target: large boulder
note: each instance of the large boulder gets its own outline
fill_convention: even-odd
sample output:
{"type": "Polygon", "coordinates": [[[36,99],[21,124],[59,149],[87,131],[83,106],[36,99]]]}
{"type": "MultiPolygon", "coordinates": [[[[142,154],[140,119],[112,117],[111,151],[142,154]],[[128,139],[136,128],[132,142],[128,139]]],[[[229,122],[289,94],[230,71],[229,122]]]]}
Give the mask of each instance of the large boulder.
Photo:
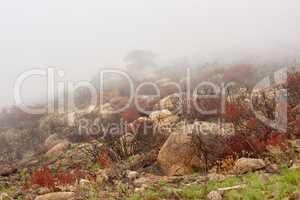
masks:
{"type": "Polygon", "coordinates": [[[166,175],[181,175],[193,173],[195,169],[204,169],[206,166],[203,157],[200,152],[205,148],[208,148],[209,151],[222,151],[223,148],[225,148],[222,142],[225,138],[234,134],[234,128],[229,124],[224,124],[220,127],[217,123],[203,122],[196,122],[193,124],[189,124],[181,123],[178,129],[171,133],[167,140],[161,148],[157,159],[161,169],[166,175]],[[196,137],[198,140],[198,135],[203,141],[203,143],[199,144],[196,141],[196,137]]]}
{"type": "Polygon", "coordinates": [[[192,126],[188,126],[172,133],[167,140],[160,150],[158,156],[157,160],[162,171],[168,176],[179,175],[189,174],[193,172],[195,168],[201,167],[202,163],[199,157],[195,154],[196,150],[192,143],[192,138],[190,134],[192,126]]]}
{"type": "Polygon", "coordinates": [[[62,139],[57,135],[59,134],[54,134],[52,135],[51,135],[45,140],[44,145],[45,146],[47,150],[49,150],[58,144],[67,142],[67,140],[62,139]]]}
{"type": "Polygon", "coordinates": [[[75,193],[71,192],[58,192],[54,193],[51,193],[44,195],[39,196],[34,199],[36,200],[71,200],[75,199],[75,193]]]}
{"type": "Polygon", "coordinates": [[[233,169],[233,173],[238,174],[244,174],[249,172],[253,172],[253,171],[265,168],[266,164],[264,161],[265,160],[259,159],[245,158],[241,158],[236,161],[234,166],[233,169]]]}
{"type": "Polygon", "coordinates": [[[70,145],[70,143],[66,141],[61,143],[60,143],[56,145],[52,148],[46,153],[46,156],[50,158],[54,157],[58,157],[60,156],[67,151],[70,145]]]}

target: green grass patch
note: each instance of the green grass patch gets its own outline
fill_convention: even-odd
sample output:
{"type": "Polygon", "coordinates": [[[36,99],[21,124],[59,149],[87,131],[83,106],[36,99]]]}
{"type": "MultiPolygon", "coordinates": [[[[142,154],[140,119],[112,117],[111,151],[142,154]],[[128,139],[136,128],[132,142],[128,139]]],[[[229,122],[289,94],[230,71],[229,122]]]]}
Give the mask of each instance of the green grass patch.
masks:
{"type": "Polygon", "coordinates": [[[210,191],[216,190],[220,188],[230,187],[243,184],[247,186],[242,189],[229,191],[224,194],[224,199],[233,200],[255,200],[274,199],[278,200],[285,199],[289,199],[289,196],[294,192],[300,192],[300,169],[283,169],[280,174],[276,175],[267,176],[263,176],[259,173],[253,173],[239,177],[239,176],[232,177],[227,179],[223,181],[211,181],[205,184],[200,185],[196,185],[184,186],[177,189],[173,188],[169,185],[162,181],[158,185],[160,186],[157,188],[153,188],[148,190],[144,193],[139,195],[137,194],[128,199],[131,200],[149,200],[172,199],[171,197],[173,196],[179,197],[179,199],[188,200],[192,200],[205,199],[207,195],[210,191]]]}

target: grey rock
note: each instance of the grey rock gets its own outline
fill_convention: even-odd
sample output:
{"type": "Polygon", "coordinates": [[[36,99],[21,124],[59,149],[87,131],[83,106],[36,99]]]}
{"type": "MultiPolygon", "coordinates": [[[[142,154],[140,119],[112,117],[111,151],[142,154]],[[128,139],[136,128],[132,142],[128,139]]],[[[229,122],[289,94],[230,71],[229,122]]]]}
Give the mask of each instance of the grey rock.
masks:
{"type": "Polygon", "coordinates": [[[55,193],[51,193],[39,196],[34,199],[36,200],[71,200],[75,199],[75,193],[71,192],[57,192],[55,193]]]}
{"type": "Polygon", "coordinates": [[[207,200],[222,200],[223,199],[222,196],[219,192],[215,191],[211,191],[207,196],[207,200]]]}

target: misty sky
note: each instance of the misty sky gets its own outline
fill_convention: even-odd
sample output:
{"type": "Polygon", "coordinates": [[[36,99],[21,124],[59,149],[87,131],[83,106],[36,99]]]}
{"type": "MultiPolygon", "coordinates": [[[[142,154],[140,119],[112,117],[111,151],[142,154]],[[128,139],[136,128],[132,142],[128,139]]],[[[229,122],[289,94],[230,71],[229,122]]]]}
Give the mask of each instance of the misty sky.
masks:
{"type": "MultiPolygon", "coordinates": [[[[192,60],[199,61],[209,61],[227,59],[238,59],[242,57],[258,57],[264,59],[278,59],[299,57],[300,51],[300,0],[294,0],[185,0],[86,0],[0,0],[0,68],[1,78],[0,87],[1,93],[0,106],[13,104],[13,88],[14,82],[18,75],[24,71],[33,68],[45,68],[50,66],[65,70],[67,77],[74,80],[89,79],[100,67],[123,66],[122,60],[127,52],[136,49],[149,49],[156,53],[160,62],[167,62],[182,57],[188,57],[192,60]]],[[[28,83],[24,87],[27,96],[34,96],[43,90],[44,80],[35,79],[28,83]]]]}

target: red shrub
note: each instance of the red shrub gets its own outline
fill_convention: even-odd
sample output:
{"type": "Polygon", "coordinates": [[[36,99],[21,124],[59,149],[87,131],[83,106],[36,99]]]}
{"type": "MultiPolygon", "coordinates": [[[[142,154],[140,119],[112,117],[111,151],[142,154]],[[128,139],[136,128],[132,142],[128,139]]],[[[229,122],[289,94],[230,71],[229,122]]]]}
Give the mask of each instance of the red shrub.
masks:
{"type": "Polygon", "coordinates": [[[75,183],[76,181],[76,176],[75,174],[67,173],[59,173],[57,177],[58,184],[61,185],[70,185],[75,183]]]}
{"type": "Polygon", "coordinates": [[[241,140],[238,142],[237,140],[231,143],[230,144],[230,149],[232,152],[228,155],[233,155],[244,156],[245,154],[252,155],[258,155],[264,151],[265,151],[266,147],[264,143],[261,140],[252,138],[246,138],[245,140],[241,140]]]}
{"type": "Polygon", "coordinates": [[[269,137],[266,141],[266,145],[276,146],[280,146],[281,148],[285,148],[286,146],[287,136],[284,134],[279,134],[275,133],[269,137]]]}
{"type": "Polygon", "coordinates": [[[227,144],[228,146],[227,152],[225,154],[229,155],[236,154],[240,154],[244,152],[253,153],[257,154],[262,152],[264,151],[266,146],[264,142],[261,140],[257,138],[249,136],[244,136],[241,134],[237,134],[233,136],[232,136],[227,144]]]}
{"type": "Polygon", "coordinates": [[[236,133],[235,135],[231,136],[229,140],[226,142],[227,148],[226,147],[223,157],[229,156],[234,154],[238,155],[241,155],[246,152],[252,155],[258,155],[264,152],[267,148],[267,146],[278,146],[281,148],[285,148],[287,147],[287,143],[288,135],[284,134],[273,132],[270,129],[262,127],[264,128],[257,129],[257,131],[263,131],[257,133],[259,134],[255,135],[250,133],[250,130],[247,136],[247,134],[236,133]]]}
{"type": "Polygon", "coordinates": [[[31,178],[31,184],[33,185],[37,185],[42,187],[53,188],[55,187],[55,181],[51,172],[48,168],[44,168],[38,171],[34,172],[31,178]]]}
{"type": "Polygon", "coordinates": [[[233,103],[228,103],[226,106],[225,117],[226,121],[231,122],[236,122],[240,120],[241,118],[246,116],[247,112],[247,111],[243,106],[233,103]]]}
{"type": "Polygon", "coordinates": [[[103,151],[100,155],[99,158],[99,162],[102,167],[106,167],[105,168],[110,166],[110,162],[109,155],[107,151],[103,151]]]}

